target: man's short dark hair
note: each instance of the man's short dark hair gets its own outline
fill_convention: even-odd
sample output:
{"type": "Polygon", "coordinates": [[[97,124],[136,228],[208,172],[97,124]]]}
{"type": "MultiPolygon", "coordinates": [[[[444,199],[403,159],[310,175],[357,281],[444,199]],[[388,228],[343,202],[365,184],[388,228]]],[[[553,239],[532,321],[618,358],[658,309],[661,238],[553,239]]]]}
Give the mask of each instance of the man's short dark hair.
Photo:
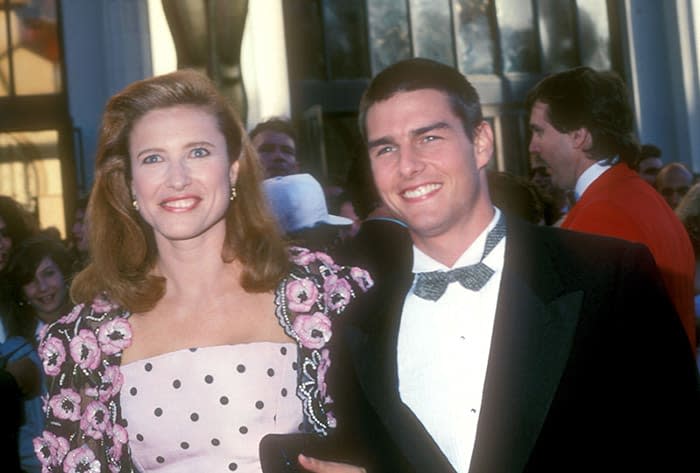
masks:
{"type": "Polygon", "coordinates": [[[587,151],[590,157],[598,161],[620,156],[621,160],[634,168],[639,155],[639,144],[634,132],[634,114],[626,85],[616,73],[608,71],[596,71],[588,67],[579,67],[551,75],[538,83],[529,93],[525,102],[529,111],[537,101],[548,105],[549,121],[555,129],[564,134],[580,128],[585,128],[592,134],[592,147],[587,151]]]}
{"type": "Polygon", "coordinates": [[[290,137],[295,144],[297,143],[297,137],[296,132],[291,122],[286,119],[278,117],[273,117],[257,124],[249,133],[249,137],[251,141],[261,132],[268,131],[285,134],[290,137]]]}
{"type": "Polygon", "coordinates": [[[359,126],[363,139],[367,142],[366,117],[368,109],[374,104],[388,99],[400,92],[407,92],[425,89],[433,89],[445,93],[453,111],[460,119],[468,137],[473,140],[476,128],[482,123],[483,117],[478,94],[467,78],[454,68],[435,61],[423,58],[413,58],[398,62],[385,69],[373,78],[361,99],[359,109],[359,126]]]}

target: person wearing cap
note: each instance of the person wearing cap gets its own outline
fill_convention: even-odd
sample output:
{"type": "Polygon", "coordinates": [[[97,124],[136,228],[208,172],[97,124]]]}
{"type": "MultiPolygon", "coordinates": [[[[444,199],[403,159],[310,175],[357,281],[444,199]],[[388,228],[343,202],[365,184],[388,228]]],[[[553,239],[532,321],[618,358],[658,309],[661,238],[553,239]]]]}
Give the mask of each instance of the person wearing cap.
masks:
{"type": "Polygon", "coordinates": [[[341,230],[354,224],[351,219],[329,213],[323,190],[319,182],[311,175],[306,173],[269,178],[263,181],[263,188],[272,211],[276,217],[282,230],[290,239],[303,246],[316,250],[331,252],[339,243],[341,230]]]}

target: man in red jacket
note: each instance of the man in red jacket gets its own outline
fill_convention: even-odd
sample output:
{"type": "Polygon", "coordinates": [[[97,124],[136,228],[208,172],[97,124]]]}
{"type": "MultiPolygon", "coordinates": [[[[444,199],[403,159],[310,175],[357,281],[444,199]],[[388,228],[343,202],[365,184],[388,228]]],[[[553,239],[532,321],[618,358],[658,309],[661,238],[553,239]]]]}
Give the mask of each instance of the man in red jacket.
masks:
{"type": "Polygon", "coordinates": [[[633,170],[639,147],[634,132],[634,113],[629,101],[627,89],[620,77],[610,72],[599,72],[587,67],[580,67],[549,76],[536,85],[529,93],[527,102],[530,112],[530,127],[532,134],[529,151],[539,155],[551,169],[553,182],[562,189],[573,190],[577,201],[562,224],[562,228],[615,237],[644,244],[649,248],[662,274],[666,288],[682,321],[693,350],[696,349],[693,297],[694,279],[694,261],[693,250],[688,236],[679,220],[658,192],[650,186],[633,170]]]}

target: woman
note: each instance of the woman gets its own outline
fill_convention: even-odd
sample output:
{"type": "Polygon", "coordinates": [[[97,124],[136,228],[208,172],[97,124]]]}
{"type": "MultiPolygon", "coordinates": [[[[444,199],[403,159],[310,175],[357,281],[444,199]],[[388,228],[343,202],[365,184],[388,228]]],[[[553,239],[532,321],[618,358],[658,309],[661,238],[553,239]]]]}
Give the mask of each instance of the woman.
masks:
{"type": "Polygon", "coordinates": [[[332,319],[338,316],[355,295],[372,284],[364,270],[336,266],[327,256],[301,249],[287,249],[261,195],[259,162],[235,113],[209,80],[194,71],[180,71],[132,84],[109,101],[104,112],[93,188],[88,206],[90,263],[75,279],[70,292],[79,305],[50,327],[39,349],[49,381],[46,432],[35,441],[35,450],[47,471],[260,471],[257,445],[264,434],[308,430],[324,435],[335,426],[325,382],[332,319]]]}
{"type": "MultiPolygon", "coordinates": [[[[34,364],[36,371],[40,374],[41,364],[36,351],[36,343],[41,329],[69,311],[71,306],[67,283],[70,278],[72,262],[68,251],[62,242],[40,234],[26,239],[14,248],[8,264],[8,275],[14,307],[8,319],[8,333],[10,337],[4,345],[15,343],[19,353],[24,353],[34,364]]],[[[23,422],[19,430],[19,444],[23,470],[39,473],[41,466],[34,453],[33,438],[41,434],[44,424],[40,394],[42,390],[38,388],[34,394],[26,396],[23,402],[23,422]]]]}
{"type": "Polygon", "coordinates": [[[23,337],[28,340],[38,340],[41,329],[69,312],[72,306],[68,291],[68,285],[72,275],[72,259],[69,251],[62,242],[41,234],[24,240],[14,251],[8,267],[8,273],[16,308],[10,322],[9,332],[23,337]]]}

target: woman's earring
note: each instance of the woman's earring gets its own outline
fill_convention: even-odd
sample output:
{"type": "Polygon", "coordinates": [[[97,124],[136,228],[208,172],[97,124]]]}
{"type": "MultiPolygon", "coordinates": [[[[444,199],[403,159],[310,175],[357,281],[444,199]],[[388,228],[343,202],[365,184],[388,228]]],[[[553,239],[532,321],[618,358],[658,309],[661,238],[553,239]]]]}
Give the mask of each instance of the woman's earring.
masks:
{"type": "Polygon", "coordinates": [[[230,200],[230,201],[234,201],[237,195],[236,191],[236,187],[232,185],[231,187],[230,200]]]}
{"type": "Polygon", "coordinates": [[[138,202],[136,199],[133,199],[132,202],[132,207],[135,209],[133,210],[139,211],[140,209],[138,202]]]}

